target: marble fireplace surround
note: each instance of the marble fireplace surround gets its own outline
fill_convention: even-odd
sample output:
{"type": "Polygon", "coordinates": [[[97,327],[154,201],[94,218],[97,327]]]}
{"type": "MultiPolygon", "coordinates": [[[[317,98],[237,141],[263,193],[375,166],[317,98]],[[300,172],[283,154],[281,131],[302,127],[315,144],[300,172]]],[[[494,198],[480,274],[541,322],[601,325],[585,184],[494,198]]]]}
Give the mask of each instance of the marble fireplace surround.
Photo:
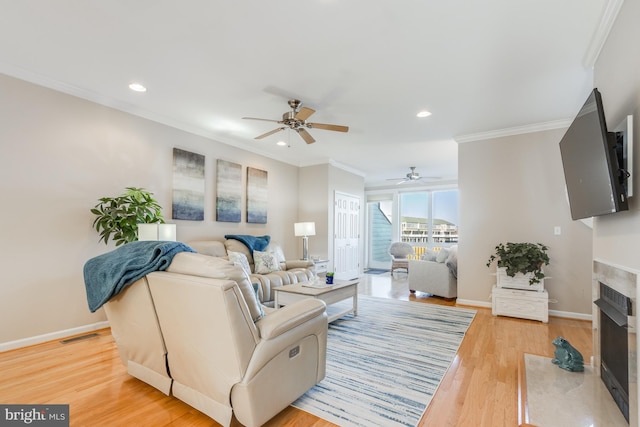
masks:
{"type": "MultiPolygon", "coordinates": [[[[636,335],[638,317],[636,307],[640,273],[631,269],[600,260],[593,260],[593,267],[592,296],[595,302],[600,296],[600,282],[630,298],[632,302],[632,315],[628,317],[629,359],[629,426],[634,427],[639,427],[638,410],[638,386],[637,382],[638,364],[638,349],[636,335]]],[[[593,303],[592,327],[593,331],[593,363],[594,371],[599,376],[601,359],[600,336],[600,309],[593,303]]]]}

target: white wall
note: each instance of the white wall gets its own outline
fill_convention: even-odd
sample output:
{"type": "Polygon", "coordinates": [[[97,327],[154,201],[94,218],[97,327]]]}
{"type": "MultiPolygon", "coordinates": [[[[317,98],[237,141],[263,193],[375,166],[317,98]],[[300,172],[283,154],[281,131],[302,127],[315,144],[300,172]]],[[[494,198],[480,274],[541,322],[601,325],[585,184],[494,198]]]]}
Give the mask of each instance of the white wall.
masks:
{"type": "Polygon", "coordinates": [[[640,198],[640,166],[638,158],[640,147],[640,51],[638,43],[640,39],[640,1],[625,1],[595,65],[594,74],[595,86],[601,91],[608,126],[611,131],[629,114],[633,114],[634,138],[635,147],[633,184],[635,196],[630,199],[630,210],[597,218],[594,222],[594,258],[636,270],[640,270],[640,198]]]}
{"type": "Polygon", "coordinates": [[[550,309],[566,313],[591,314],[591,230],[579,221],[572,221],[566,199],[559,143],[566,129],[559,129],[464,143],[459,145],[459,183],[460,205],[458,285],[458,299],[488,304],[494,279],[495,263],[488,269],[486,263],[497,243],[516,242],[543,243],[549,247],[550,265],[545,268],[546,275],[551,277],[544,282],[551,299],[558,302],[550,304],[550,309]],[[556,236],[553,229],[560,226],[561,234],[556,236]]]}
{"type": "Polygon", "coordinates": [[[184,241],[221,237],[228,233],[267,234],[283,245],[288,257],[298,257],[297,241],[293,234],[293,223],[297,221],[298,191],[298,168],[205,138],[6,76],[0,74],[0,178],[2,242],[0,261],[2,280],[0,289],[0,345],[10,342],[81,327],[105,320],[102,310],[92,315],[87,306],[82,270],[84,263],[90,258],[114,248],[98,242],[98,236],[91,226],[93,217],[89,210],[96,204],[99,197],[119,195],[126,186],[144,187],[155,193],[168,221],[177,223],[178,239],[184,241]],[[246,180],[246,166],[268,170],[269,200],[267,224],[247,224],[244,209],[241,224],[215,222],[215,159],[231,160],[243,166],[243,181],[246,180]],[[173,146],[206,155],[205,221],[171,221],[172,162],[173,146]]]}

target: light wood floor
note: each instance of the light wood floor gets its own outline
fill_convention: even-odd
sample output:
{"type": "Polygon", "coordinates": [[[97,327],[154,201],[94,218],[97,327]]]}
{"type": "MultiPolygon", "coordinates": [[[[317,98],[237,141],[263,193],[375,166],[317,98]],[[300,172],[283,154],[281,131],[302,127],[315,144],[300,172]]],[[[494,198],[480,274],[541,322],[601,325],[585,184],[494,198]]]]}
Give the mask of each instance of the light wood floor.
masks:
{"type": "MultiPolygon", "coordinates": [[[[174,398],[165,395],[148,385],[128,375],[120,360],[109,329],[99,331],[97,336],[65,344],[56,341],[27,348],[0,353],[0,403],[29,404],[70,404],[71,426],[219,426],[214,421],[196,410],[174,398]]],[[[532,321],[492,316],[490,309],[478,308],[478,312],[463,341],[455,360],[445,376],[419,425],[423,427],[471,426],[510,427],[517,425],[517,372],[518,360],[524,352],[553,357],[554,348],[551,342],[557,336],[565,336],[588,360],[592,354],[590,322],[564,319],[551,317],[548,324],[532,321]]],[[[367,275],[360,286],[360,293],[382,297],[448,305],[456,303],[422,294],[414,296],[409,293],[405,273],[396,272],[393,279],[387,275],[367,275]]],[[[266,426],[326,427],[334,425],[290,406],[272,419],[266,426]]]]}

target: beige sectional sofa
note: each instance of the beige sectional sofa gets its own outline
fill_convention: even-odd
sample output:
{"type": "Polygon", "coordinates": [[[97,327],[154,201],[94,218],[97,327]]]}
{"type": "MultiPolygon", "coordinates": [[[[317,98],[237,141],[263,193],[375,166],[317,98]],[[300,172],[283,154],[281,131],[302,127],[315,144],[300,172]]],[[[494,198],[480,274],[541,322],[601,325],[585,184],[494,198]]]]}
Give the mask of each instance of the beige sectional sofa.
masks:
{"type": "Polygon", "coordinates": [[[230,253],[239,253],[245,256],[248,262],[249,272],[252,282],[259,284],[258,297],[262,304],[269,307],[273,307],[275,295],[273,291],[275,287],[306,281],[313,277],[314,265],[312,261],[296,260],[286,260],[281,245],[271,241],[264,251],[273,253],[278,261],[278,270],[267,273],[256,273],[256,268],[252,251],[243,243],[234,239],[226,239],[224,240],[207,240],[186,242],[188,245],[201,254],[228,259],[230,253]]]}
{"type": "MultiPolygon", "coordinates": [[[[229,426],[234,416],[242,425],[256,427],[263,424],[324,378],[325,374],[327,330],[326,307],[322,301],[309,299],[276,310],[264,307],[257,298],[252,282],[240,266],[232,264],[220,253],[215,256],[184,252],[176,254],[166,270],[151,272],[127,287],[108,301],[104,306],[119,353],[130,374],[168,394],[172,395],[211,417],[223,426],[229,426]]],[[[219,251],[219,244],[197,245],[219,251]]]]}

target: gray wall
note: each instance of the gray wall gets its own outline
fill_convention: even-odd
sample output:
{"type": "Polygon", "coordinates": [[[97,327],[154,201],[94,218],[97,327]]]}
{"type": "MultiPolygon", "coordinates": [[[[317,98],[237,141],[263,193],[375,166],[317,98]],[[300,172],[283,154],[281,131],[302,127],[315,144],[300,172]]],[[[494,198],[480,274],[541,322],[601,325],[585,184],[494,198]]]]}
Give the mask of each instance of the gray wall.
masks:
{"type": "Polygon", "coordinates": [[[91,226],[93,217],[89,210],[96,204],[99,197],[119,195],[127,185],[144,187],[155,193],[169,222],[176,222],[178,239],[185,241],[220,237],[229,233],[267,234],[282,244],[288,257],[299,257],[297,239],[293,235],[293,223],[297,221],[298,196],[298,168],[290,165],[77,98],[0,74],[0,186],[3,203],[0,212],[0,223],[3,227],[0,260],[2,283],[0,287],[0,345],[32,337],[72,330],[106,320],[102,310],[92,315],[87,306],[82,271],[83,264],[90,258],[115,248],[98,242],[98,236],[91,226]],[[244,209],[241,224],[215,222],[215,159],[232,161],[243,165],[243,187],[248,166],[268,171],[269,199],[267,225],[246,224],[244,209]],[[173,146],[206,155],[205,221],[171,221],[172,154],[173,146]]]}
{"type": "MultiPolygon", "coordinates": [[[[314,221],[316,226],[316,236],[309,237],[309,251],[311,256],[326,257],[330,261],[328,270],[333,270],[333,240],[334,212],[333,208],[335,192],[340,192],[359,197],[361,202],[360,209],[361,230],[360,234],[361,256],[360,266],[363,267],[364,241],[363,237],[365,212],[364,208],[366,204],[364,200],[364,177],[349,171],[339,165],[329,163],[320,165],[302,167],[299,171],[299,197],[298,216],[301,221],[314,221]]],[[[299,247],[299,253],[302,254],[302,244],[300,238],[299,247]]]]}
{"type": "Polygon", "coordinates": [[[636,270],[640,270],[640,204],[640,167],[638,159],[640,147],[640,49],[637,44],[640,39],[640,1],[625,1],[609,36],[597,60],[594,71],[595,85],[602,94],[607,123],[610,130],[619,124],[627,115],[632,114],[635,137],[634,175],[633,179],[635,196],[630,199],[630,211],[595,218],[594,223],[594,258],[636,270]]]}
{"type": "Polygon", "coordinates": [[[544,282],[551,299],[558,302],[550,304],[550,310],[589,315],[591,311],[591,229],[582,223],[571,220],[565,193],[563,172],[558,144],[566,129],[558,129],[459,144],[459,184],[460,206],[458,286],[458,300],[489,304],[492,286],[495,282],[495,262],[490,269],[485,265],[495,246],[501,242],[539,242],[548,246],[551,263],[544,269],[549,279],[544,282]],[[555,226],[561,227],[561,235],[554,235],[555,226]]]}

